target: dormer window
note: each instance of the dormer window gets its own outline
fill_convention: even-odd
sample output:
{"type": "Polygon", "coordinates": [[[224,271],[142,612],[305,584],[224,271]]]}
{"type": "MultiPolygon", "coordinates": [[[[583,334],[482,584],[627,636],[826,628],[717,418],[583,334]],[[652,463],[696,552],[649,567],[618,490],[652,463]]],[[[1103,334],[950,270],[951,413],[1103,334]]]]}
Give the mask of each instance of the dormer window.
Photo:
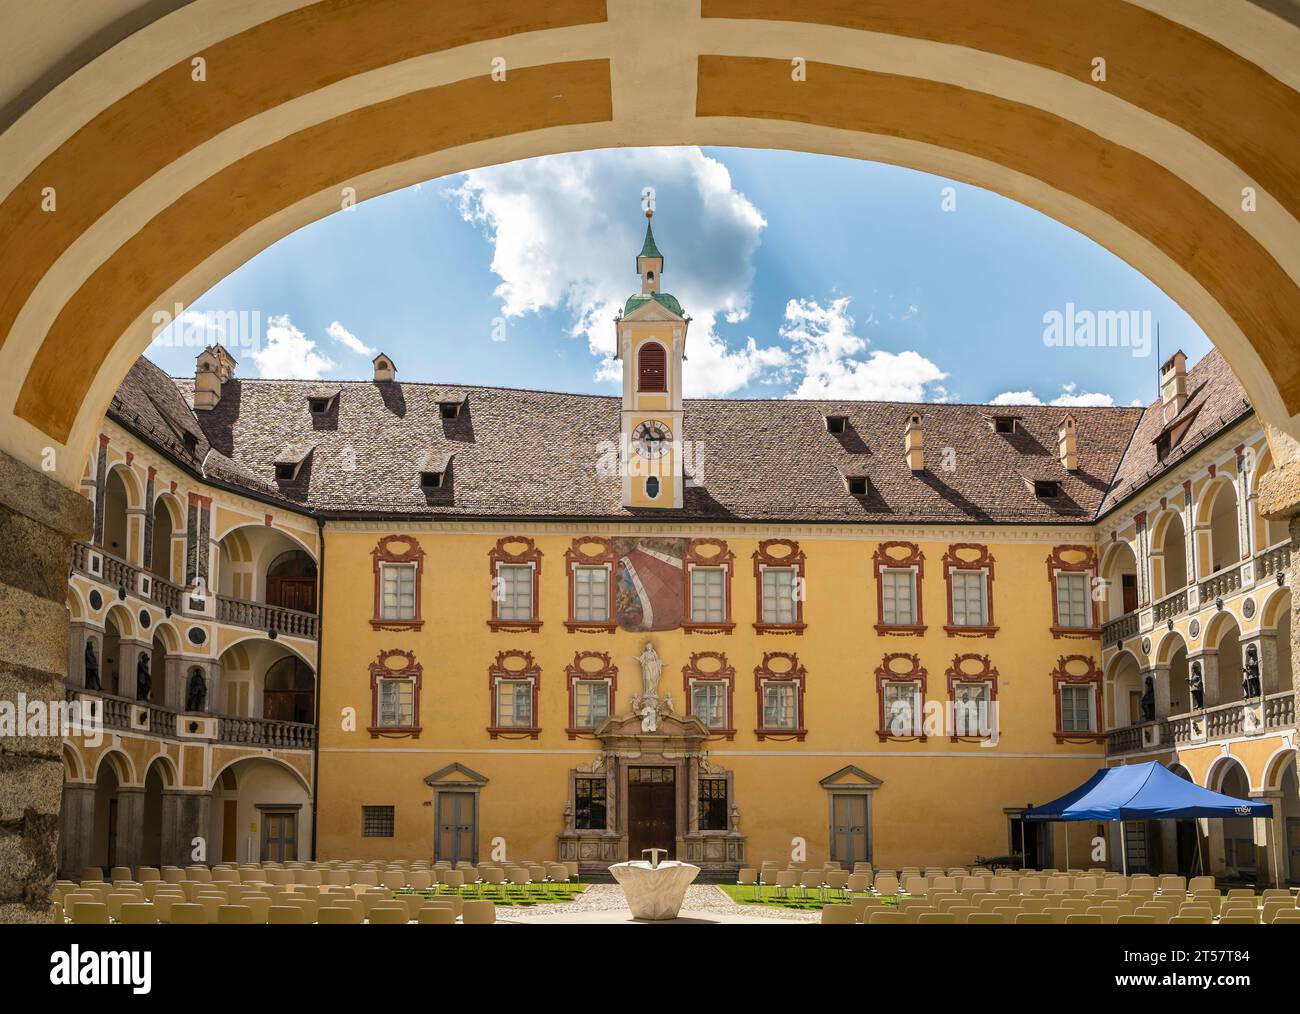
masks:
{"type": "Polygon", "coordinates": [[[844,434],[847,430],[848,424],[848,420],[847,416],[841,415],[826,415],[824,418],[827,432],[834,434],[844,434]]]}
{"type": "Polygon", "coordinates": [[[870,486],[868,477],[859,475],[844,477],[846,486],[848,491],[851,496],[862,497],[869,495],[869,490],[870,486]]]}
{"type": "Polygon", "coordinates": [[[460,414],[463,402],[461,401],[439,401],[439,410],[440,418],[444,420],[452,420],[457,418],[460,414]]]}
{"type": "Polygon", "coordinates": [[[183,435],[183,441],[186,452],[193,457],[197,452],[198,438],[193,432],[186,431],[183,435]]]}
{"type": "Polygon", "coordinates": [[[1061,492],[1060,482],[1056,480],[1035,480],[1033,485],[1035,496],[1041,499],[1052,499],[1060,496],[1061,492]]]}
{"type": "Polygon", "coordinates": [[[1001,434],[1015,434],[1017,427],[1017,417],[1013,416],[995,416],[993,420],[994,424],[994,432],[1001,434]]]}
{"type": "Polygon", "coordinates": [[[309,409],[312,414],[322,414],[328,412],[331,399],[324,397],[313,397],[308,399],[309,409]]]}
{"type": "Polygon", "coordinates": [[[295,481],[299,476],[304,463],[312,452],[314,446],[296,447],[291,445],[283,448],[274,459],[275,475],[276,481],[282,483],[295,481]]]}
{"type": "Polygon", "coordinates": [[[1163,462],[1169,455],[1171,448],[1171,435],[1168,431],[1158,436],[1155,442],[1156,453],[1158,461],[1163,462]]]}
{"type": "Polygon", "coordinates": [[[422,464],[419,472],[421,488],[427,491],[433,491],[441,489],[448,485],[449,473],[454,455],[446,454],[430,453],[422,464]]]}

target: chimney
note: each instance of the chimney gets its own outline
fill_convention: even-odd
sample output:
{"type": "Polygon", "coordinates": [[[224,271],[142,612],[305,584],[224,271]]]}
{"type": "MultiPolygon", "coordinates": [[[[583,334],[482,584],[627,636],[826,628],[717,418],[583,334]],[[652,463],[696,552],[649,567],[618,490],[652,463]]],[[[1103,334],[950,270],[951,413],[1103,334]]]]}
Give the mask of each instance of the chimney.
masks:
{"type": "Polygon", "coordinates": [[[1174,420],[1182,411],[1187,400],[1186,355],[1179,349],[1161,366],[1160,375],[1162,411],[1162,419],[1166,425],[1174,420]]]}
{"type": "Polygon", "coordinates": [[[905,429],[905,453],[908,466],[912,472],[924,471],[923,430],[920,413],[914,413],[909,416],[905,429]]]}
{"type": "Polygon", "coordinates": [[[1075,418],[1071,415],[1067,415],[1060,423],[1058,429],[1058,455],[1061,465],[1067,470],[1072,472],[1078,470],[1077,425],[1075,418]]]}
{"type": "Polygon", "coordinates": [[[372,361],[374,369],[374,374],[373,378],[375,382],[388,381],[392,381],[395,379],[396,367],[391,358],[381,353],[375,357],[372,361]]]}
{"type": "Polygon", "coordinates": [[[197,357],[194,393],[194,409],[203,411],[210,410],[218,404],[222,395],[222,385],[233,377],[237,362],[222,345],[213,345],[205,348],[197,357]]]}

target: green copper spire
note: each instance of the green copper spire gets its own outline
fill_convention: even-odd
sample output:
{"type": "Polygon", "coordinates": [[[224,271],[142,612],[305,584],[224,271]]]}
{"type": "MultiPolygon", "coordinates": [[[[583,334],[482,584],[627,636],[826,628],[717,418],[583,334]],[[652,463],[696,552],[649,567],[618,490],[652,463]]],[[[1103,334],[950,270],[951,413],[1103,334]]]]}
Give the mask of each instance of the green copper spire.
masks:
{"type": "Polygon", "coordinates": [[[663,259],[663,256],[656,246],[653,234],[650,218],[651,213],[647,213],[647,230],[642,249],[638,255],[638,259],[648,257],[663,259]]]}

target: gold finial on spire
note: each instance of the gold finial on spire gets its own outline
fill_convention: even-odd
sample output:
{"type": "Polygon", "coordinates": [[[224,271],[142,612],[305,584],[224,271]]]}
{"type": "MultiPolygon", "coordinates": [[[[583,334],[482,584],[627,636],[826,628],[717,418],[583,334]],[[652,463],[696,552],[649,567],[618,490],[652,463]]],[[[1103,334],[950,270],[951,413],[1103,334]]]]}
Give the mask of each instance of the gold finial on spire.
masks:
{"type": "Polygon", "coordinates": [[[643,188],[642,197],[642,203],[645,216],[648,220],[654,216],[655,195],[654,188],[648,186],[643,188]]]}

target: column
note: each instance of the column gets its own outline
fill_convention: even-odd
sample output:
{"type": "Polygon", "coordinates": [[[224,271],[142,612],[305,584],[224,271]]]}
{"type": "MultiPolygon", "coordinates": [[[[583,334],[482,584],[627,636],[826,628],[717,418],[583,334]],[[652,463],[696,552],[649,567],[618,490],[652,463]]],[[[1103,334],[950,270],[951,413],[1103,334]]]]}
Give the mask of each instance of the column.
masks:
{"type": "Polygon", "coordinates": [[[1146,512],[1142,511],[1134,517],[1135,528],[1136,574],[1139,610],[1145,608],[1152,603],[1150,567],[1149,535],[1146,512]]]}
{"type": "Polygon", "coordinates": [[[207,863],[212,864],[220,859],[220,843],[210,840],[210,814],[212,793],[164,789],[162,801],[162,864],[172,866],[183,867],[198,861],[193,857],[197,839],[203,843],[207,863]]]}
{"type": "MultiPolygon", "coordinates": [[[[119,640],[118,652],[119,656],[119,680],[116,694],[137,701],[138,688],[137,670],[141,656],[149,656],[152,645],[143,641],[129,640],[124,637],[119,640]]],[[[157,688],[159,676],[153,673],[151,667],[150,674],[151,683],[157,688]]],[[[158,700],[157,694],[162,692],[151,690],[151,695],[158,700]]],[[[105,689],[111,692],[112,688],[106,685],[105,689]]]]}
{"type": "MultiPolygon", "coordinates": [[[[1257,886],[1269,888],[1288,887],[1288,857],[1285,840],[1285,820],[1275,818],[1256,818],[1253,822],[1253,836],[1256,848],[1257,862],[1257,886]]],[[[1272,803],[1275,816],[1281,813],[1283,799],[1281,791],[1276,789],[1251,790],[1250,798],[1272,803]]]]}
{"type": "MultiPolygon", "coordinates": [[[[1217,649],[1205,649],[1199,652],[1188,652],[1189,675],[1194,664],[1200,662],[1204,684],[1204,705],[1206,709],[1212,708],[1221,702],[1220,694],[1218,658],[1217,649]]],[[[1193,711],[1190,692],[1188,693],[1189,709],[1193,711]]]]}
{"type": "MultiPolygon", "coordinates": [[[[63,700],[68,658],[67,576],[73,541],[88,537],[92,523],[92,504],[46,475],[0,452],[0,698],[16,707],[20,697],[53,703],[63,700]]],[[[0,736],[4,768],[0,783],[0,922],[46,922],[52,917],[51,891],[59,855],[59,821],[64,773],[59,735],[40,737],[0,736]]]]}
{"type": "Polygon", "coordinates": [[[1199,603],[1197,579],[1197,555],[1194,522],[1195,520],[1191,481],[1185,481],[1183,485],[1183,525],[1185,548],[1187,599],[1189,609],[1195,609],[1199,603]]]}
{"type": "Polygon", "coordinates": [[[139,864],[142,850],[144,818],[144,787],[118,787],[116,795],[118,804],[114,861],[117,866],[131,867],[133,874],[139,864]]]}
{"type": "Polygon", "coordinates": [[[1141,671],[1142,683],[1145,690],[1145,679],[1149,675],[1154,677],[1155,706],[1155,720],[1162,720],[1168,717],[1171,712],[1171,702],[1172,698],[1170,682],[1170,666],[1165,663],[1157,663],[1141,671]]]}
{"type": "Polygon", "coordinates": [[[80,882],[84,870],[92,864],[96,787],[94,783],[69,783],[64,784],[62,795],[62,817],[60,827],[60,855],[58,868],[60,876],[80,882]]]}
{"type": "MultiPolygon", "coordinates": [[[[1283,683],[1278,668],[1276,633],[1260,632],[1241,638],[1243,665],[1251,646],[1255,647],[1260,662],[1261,688],[1264,696],[1279,692],[1285,686],[1289,688],[1289,682],[1283,683]]],[[[1289,673],[1284,678],[1289,681],[1289,673]]]]}
{"type": "Polygon", "coordinates": [[[145,495],[142,550],[141,551],[141,564],[144,569],[151,570],[153,562],[153,532],[155,520],[154,514],[155,506],[155,489],[156,469],[152,466],[148,467],[145,495]]]}
{"type": "Polygon", "coordinates": [[[1249,476],[1245,466],[1244,445],[1235,448],[1236,465],[1235,488],[1237,508],[1237,522],[1239,546],[1239,559],[1246,559],[1253,555],[1251,507],[1254,498],[1249,492],[1249,476]]]}

